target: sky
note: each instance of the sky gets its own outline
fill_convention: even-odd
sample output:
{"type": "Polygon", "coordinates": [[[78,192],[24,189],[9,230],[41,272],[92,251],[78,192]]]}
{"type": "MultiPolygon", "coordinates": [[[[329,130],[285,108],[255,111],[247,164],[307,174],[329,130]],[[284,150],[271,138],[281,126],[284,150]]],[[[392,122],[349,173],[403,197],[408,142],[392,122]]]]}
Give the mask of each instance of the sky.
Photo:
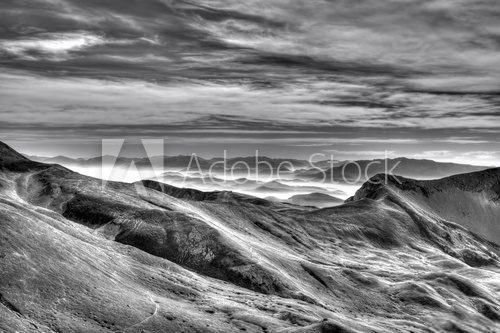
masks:
{"type": "Polygon", "coordinates": [[[341,159],[355,159],[404,156],[500,167],[500,2],[480,0],[266,0],[202,0],[184,1],[162,0],[1,0],[0,5],[0,139],[30,155],[84,157],[100,155],[101,139],[165,139],[167,155],[196,153],[205,157],[222,156],[225,149],[232,155],[253,155],[257,149],[261,155],[302,158],[317,153],[341,159]]]}

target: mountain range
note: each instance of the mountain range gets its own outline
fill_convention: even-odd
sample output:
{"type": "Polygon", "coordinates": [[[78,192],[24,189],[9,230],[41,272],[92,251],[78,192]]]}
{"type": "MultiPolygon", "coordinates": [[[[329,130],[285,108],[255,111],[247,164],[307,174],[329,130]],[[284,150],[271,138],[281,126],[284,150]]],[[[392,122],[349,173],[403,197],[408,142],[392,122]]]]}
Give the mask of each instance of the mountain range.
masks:
{"type": "MultiPolygon", "coordinates": [[[[89,158],[72,158],[60,155],[54,157],[26,156],[32,160],[47,163],[66,165],[91,166],[99,166],[114,163],[118,165],[122,165],[129,164],[133,161],[137,166],[147,167],[153,165],[160,165],[168,169],[177,169],[189,171],[207,171],[211,168],[215,171],[223,171],[224,167],[229,170],[232,166],[236,172],[247,168],[247,164],[252,170],[259,166],[263,172],[280,169],[284,171],[289,170],[290,164],[296,168],[303,168],[309,166],[309,162],[305,160],[295,159],[287,159],[271,158],[264,156],[257,157],[253,156],[229,158],[225,159],[226,164],[224,165],[224,158],[219,157],[208,159],[193,155],[163,156],[141,157],[120,157],[107,155],[89,158]]],[[[325,164],[326,161],[320,161],[319,165],[325,164]]]]}
{"type": "Polygon", "coordinates": [[[206,172],[211,171],[221,173],[225,171],[245,172],[249,170],[253,171],[257,168],[266,175],[271,169],[275,172],[292,173],[301,178],[317,180],[322,178],[342,182],[362,182],[379,173],[391,173],[406,177],[411,177],[421,179],[435,179],[457,174],[484,170],[492,167],[444,162],[422,159],[415,159],[402,157],[391,159],[356,160],[352,161],[335,161],[323,160],[310,163],[308,160],[294,159],[273,158],[262,156],[235,157],[226,159],[224,164],[224,158],[216,158],[208,159],[186,155],[170,156],[155,156],[148,158],[119,157],[107,155],[102,157],[84,158],[71,158],[64,156],[49,157],[33,156],[27,156],[32,160],[45,163],[60,164],[65,166],[98,167],[114,163],[118,166],[128,166],[132,161],[139,167],[161,166],[167,170],[178,170],[194,172],[206,172]]]}
{"type": "Polygon", "coordinates": [[[194,189],[180,188],[152,180],[143,180],[135,183],[109,182],[79,174],[62,166],[32,161],[0,142],[0,330],[10,332],[277,332],[285,333],[342,332],[500,332],[500,245],[499,230],[500,167],[425,181],[383,174],[372,175],[345,204],[321,209],[272,201],[228,191],[205,192],[194,189]]]}
{"type": "Polygon", "coordinates": [[[389,173],[401,176],[422,179],[435,179],[450,176],[455,174],[473,172],[488,169],[488,167],[453,163],[438,162],[431,160],[419,159],[401,158],[387,159],[359,160],[350,162],[345,161],[340,164],[324,170],[313,173],[308,172],[307,177],[318,180],[324,178],[331,181],[357,183],[362,183],[375,175],[382,173],[389,173]]]}

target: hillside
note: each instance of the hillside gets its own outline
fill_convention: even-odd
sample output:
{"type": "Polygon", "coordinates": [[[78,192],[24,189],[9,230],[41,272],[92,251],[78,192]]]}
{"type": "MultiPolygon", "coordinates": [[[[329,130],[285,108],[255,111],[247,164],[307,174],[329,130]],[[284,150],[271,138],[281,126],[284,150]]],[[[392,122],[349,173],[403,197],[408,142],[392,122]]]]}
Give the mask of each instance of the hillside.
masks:
{"type": "MultiPolygon", "coordinates": [[[[389,177],[388,185],[366,184],[357,192],[353,199],[368,197],[374,199],[389,195],[416,205],[430,214],[458,224],[488,240],[500,245],[500,167],[479,172],[457,175],[437,180],[427,180],[427,181],[408,179],[401,177],[389,177]]],[[[378,175],[371,180],[376,183],[383,181],[384,175],[378,175]]]]}
{"type": "Polygon", "coordinates": [[[343,203],[343,200],[323,193],[310,193],[312,194],[295,195],[289,198],[288,201],[293,204],[305,206],[312,206],[320,208],[334,206],[343,203]]]}
{"type": "MultiPolygon", "coordinates": [[[[11,332],[332,332],[488,332],[500,330],[500,279],[499,247],[442,216],[437,207],[453,217],[452,205],[424,206],[424,195],[409,182],[407,187],[365,184],[348,203],[332,208],[316,209],[276,203],[228,192],[206,192],[177,188],[151,181],[133,184],[110,182],[104,188],[100,180],[80,175],[60,166],[31,162],[2,144],[0,161],[0,330],[11,332]]],[[[497,171],[478,172],[477,182],[468,183],[469,175],[456,180],[458,193],[463,190],[494,195],[487,198],[495,203],[497,171]]],[[[485,213],[475,223],[490,221],[485,213]]]]}

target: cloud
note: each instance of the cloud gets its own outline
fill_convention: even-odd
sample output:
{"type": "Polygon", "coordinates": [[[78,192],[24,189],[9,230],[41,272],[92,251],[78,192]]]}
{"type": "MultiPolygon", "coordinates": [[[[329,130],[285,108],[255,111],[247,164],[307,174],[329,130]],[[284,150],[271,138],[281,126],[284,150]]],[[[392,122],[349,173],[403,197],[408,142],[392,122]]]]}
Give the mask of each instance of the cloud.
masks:
{"type": "MultiPolygon", "coordinates": [[[[498,91],[499,63],[497,55],[500,30],[497,18],[500,11],[494,4],[486,6],[480,1],[455,2],[452,7],[446,2],[436,0],[421,2],[395,0],[379,2],[361,1],[357,2],[312,0],[305,3],[298,3],[282,0],[270,2],[251,0],[244,3],[229,1],[129,1],[125,7],[116,1],[89,1],[60,0],[41,2],[28,6],[21,2],[7,1],[0,4],[3,14],[1,25],[3,43],[17,50],[50,49],[57,42],[47,37],[81,32],[107,41],[72,53],[79,61],[43,64],[44,69],[64,70],[68,74],[97,76],[102,66],[108,67],[111,75],[139,77],[152,80],[167,80],[173,73],[178,77],[232,80],[246,78],[253,81],[258,77],[270,78],[269,69],[277,82],[299,72],[354,76],[377,75],[384,77],[389,83],[396,78],[403,79],[398,82],[409,88],[445,91],[462,91],[468,86],[473,92],[498,91]],[[149,71],[149,66],[163,64],[162,59],[168,59],[170,70],[149,71]],[[127,45],[112,43],[117,40],[129,40],[127,45]],[[137,66],[129,71],[126,65],[133,61],[137,66]]],[[[82,39],[58,40],[63,45],[82,44],[82,39]]],[[[26,52],[16,52],[19,61],[27,57],[26,52]]],[[[18,68],[21,63],[10,61],[7,65],[18,68]]]]}
{"type": "Polygon", "coordinates": [[[0,51],[6,52],[10,56],[25,60],[36,60],[40,58],[46,58],[54,60],[61,60],[69,57],[69,52],[104,43],[105,41],[98,36],[82,33],[75,32],[71,33],[53,34],[47,33],[39,34],[36,38],[32,37],[24,39],[6,40],[0,40],[0,51]]]}
{"type": "Polygon", "coordinates": [[[28,75],[24,72],[0,74],[0,112],[4,113],[3,121],[28,122],[33,120],[50,125],[77,125],[105,124],[112,126],[162,124],[169,126],[191,123],[198,129],[221,128],[276,129],[280,130],[297,129],[308,130],[312,129],[321,130],[328,127],[375,128],[415,128],[423,130],[437,128],[496,128],[498,115],[488,101],[473,97],[449,98],[428,94],[399,94],[395,97],[386,91],[383,95],[379,89],[366,85],[358,85],[324,82],[317,79],[299,85],[293,84],[267,89],[256,89],[252,85],[242,84],[180,82],[157,84],[134,80],[100,80],[84,78],[56,78],[28,75]],[[359,94],[364,96],[365,101],[360,100],[359,94]]]}
{"type": "MultiPolygon", "coordinates": [[[[35,138],[61,138],[73,134],[82,139],[122,135],[154,137],[161,136],[191,143],[205,136],[215,143],[229,142],[249,143],[255,141],[299,147],[327,145],[409,145],[396,140],[406,139],[426,150],[429,145],[439,145],[441,150],[462,152],[471,145],[488,152],[499,127],[500,31],[500,6],[494,2],[430,0],[426,1],[392,0],[383,1],[311,0],[306,2],[250,0],[246,1],[212,0],[173,1],[169,0],[131,1],[59,0],[25,2],[6,0],[0,3],[0,128],[11,135],[23,135],[35,138]]],[[[362,151],[374,151],[380,147],[364,147],[362,151]]]]}
{"type": "Polygon", "coordinates": [[[500,159],[500,152],[496,151],[467,151],[458,153],[450,150],[436,151],[431,150],[429,151],[424,151],[420,153],[412,155],[414,158],[429,159],[442,162],[448,162],[488,166],[494,167],[498,167],[500,159]]]}

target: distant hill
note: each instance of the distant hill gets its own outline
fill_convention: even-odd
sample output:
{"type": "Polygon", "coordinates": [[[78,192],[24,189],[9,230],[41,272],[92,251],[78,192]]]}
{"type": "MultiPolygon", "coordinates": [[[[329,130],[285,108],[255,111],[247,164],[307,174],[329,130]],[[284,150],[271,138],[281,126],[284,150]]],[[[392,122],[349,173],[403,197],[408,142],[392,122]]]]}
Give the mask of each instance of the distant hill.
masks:
{"type": "MultiPolygon", "coordinates": [[[[155,156],[150,159],[145,158],[118,157],[114,156],[107,155],[103,156],[88,158],[71,158],[63,156],[49,157],[29,156],[32,160],[47,163],[66,165],[70,166],[93,167],[98,167],[102,165],[108,165],[112,164],[121,165],[128,165],[133,162],[140,167],[148,167],[152,165],[163,165],[166,167],[181,169],[186,168],[189,164],[191,157],[182,155],[176,156],[155,156]]],[[[207,160],[200,158],[198,158],[200,165],[207,166],[207,160]]],[[[193,160],[192,167],[195,171],[196,165],[193,160]]]]}
{"type": "Polygon", "coordinates": [[[377,174],[392,171],[391,173],[405,177],[420,179],[436,179],[449,176],[456,174],[465,173],[483,170],[490,168],[486,166],[480,166],[439,162],[422,159],[413,159],[401,157],[399,158],[385,160],[383,159],[354,161],[355,163],[344,162],[342,166],[337,166],[327,169],[323,172],[318,171],[314,173],[305,174],[305,177],[316,180],[321,180],[326,176],[327,181],[333,179],[333,181],[340,182],[363,183],[371,177],[377,174]]]}
{"type": "MultiPolygon", "coordinates": [[[[197,161],[202,171],[208,171],[213,164],[213,170],[220,171],[224,170],[223,158],[218,158],[206,159],[198,156],[194,157],[190,155],[180,155],[176,156],[154,156],[150,158],[142,158],[120,157],[110,156],[87,158],[72,158],[64,156],[49,157],[35,156],[27,156],[32,160],[46,163],[75,165],[86,166],[98,166],[103,163],[110,163],[116,160],[116,163],[121,164],[133,162],[140,166],[157,165],[163,164],[166,168],[172,168],[187,169],[189,165],[189,170],[193,171],[197,171],[198,166],[196,162],[197,161]]],[[[226,161],[226,169],[229,170],[234,166],[234,171],[244,170],[248,169],[247,166],[251,169],[255,169],[257,165],[263,173],[271,169],[276,171],[279,167],[283,172],[289,171],[291,167],[290,163],[297,168],[301,168],[309,166],[309,162],[305,160],[293,159],[281,159],[271,158],[264,156],[259,156],[257,161],[254,155],[249,157],[242,157],[228,158],[226,161]]]]}
{"type": "MultiPolygon", "coordinates": [[[[293,173],[297,178],[318,181],[323,179],[327,181],[357,183],[361,184],[372,176],[392,170],[394,174],[417,179],[436,179],[456,174],[485,170],[491,167],[452,163],[438,162],[430,160],[407,158],[403,157],[392,159],[359,160],[354,163],[347,161],[335,161],[334,167],[329,167],[330,161],[319,161],[314,163],[314,169],[307,160],[272,158],[261,156],[259,160],[259,172],[264,176],[272,170],[275,175],[279,169],[280,173],[293,173]],[[317,167],[325,168],[320,172],[317,167]]],[[[155,156],[150,159],[146,158],[130,158],[109,156],[89,158],[72,158],[60,156],[50,158],[37,156],[29,156],[32,160],[45,163],[60,164],[69,167],[77,166],[84,167],[97,167],[114,163],[118,166],[127,166],[134,162],[137,167],[141,167],[162,166],[167,170],[175,170],[197,172],[195,171],[223,173],[225,167],[227,172],[233,172],[238,175],[246,175],[249,169],[253,175],[257,167],[255,157],[244,157],[228,158],[224,166],[222,158],[205,159],[200,157],[193,158],[189,155],[180,155],[176,156],[155,156]]]]}
{"type": "Polygon", "coordinates": [[[323,193],[311,193],[309,194],[300,194],[290,197],[287,201],[293,204],[304,206],[314,206],[319,208],[335,206],[341,204],[345,201],[336,197],[323,193]]]}

